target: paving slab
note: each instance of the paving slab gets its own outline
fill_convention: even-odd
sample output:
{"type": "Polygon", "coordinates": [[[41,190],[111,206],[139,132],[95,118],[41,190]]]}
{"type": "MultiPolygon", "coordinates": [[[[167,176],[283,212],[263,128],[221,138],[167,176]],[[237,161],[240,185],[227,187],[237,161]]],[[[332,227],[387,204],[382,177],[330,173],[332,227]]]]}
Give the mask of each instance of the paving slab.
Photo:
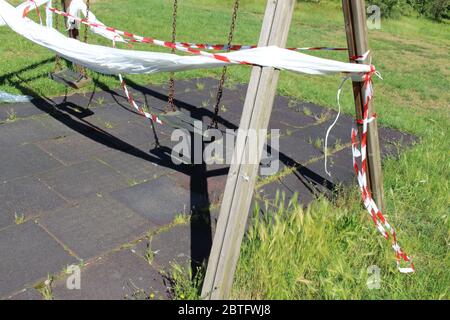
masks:
{"type": "Polygon", "coordinates": [[[137,153],[115,150],[99,154],[97,158],[106,164],[125,177],[134,184],[138,184],[150,180],[155,179],[163,175],[167,174],[172,171],[164,166],[159,164],[159,161],[155,160],[147,153],[137,153]]]}
{"type": "Polygon", "coordinates": [[[208,169],[208,167],[203,165],[199,165],[192,169],[193,171],[189,174],[178,172],[173,173],[169,177],[185,190],[194,192],[196,194],[208,195],[208,201],[211,203],[216,203],[220,201],[223,195],[227,179],[227,167],[223,167],[223,170],[214,170],[208,169]]]}
{"type": "Polygon", "coordinates": [[[28,285],[32,285],[45,278],[50,274],[58,272],[64,267],[78,261],[72,256],[46,232],[33,221],[29,221],[24,224],[10,227],[0,231],[0,269],[2,272],[0,279],[0,297],[5,297],[10,295],[28,285]]]}
{"type": "Polygon", "coordinates": [[[111,193],[113,197],[157,225],[166,225],[172,222],[176,215],[181,213],[190,214],[192,210],[202,208],[207,205],[204,195],[198,194],[190,191],[179,186],[168,177],[164,176],[157,179],[131,187],[119,190],[111,193]]]}
{"type": "Polygon", "coordinates": [[[356,178],[353,166],[352,153],[350,148],[346,148],[328,156],[327,168],[331,175],[331,177],[326,174],[325,169],[324,158],[304,166],[311,171],[316,175],[321,177],[330,183],[334,185],[342,184],[347,186],[356,184],[356,178]]]}
{"type": "Polygon", "coordinates": [[[106,165],[96,160],[91,160],[66,167],[57,168],[38,175],[39,178],[54,189],[66,199],[73,200],[80,200],[83,198],[95,195],[100,193],[104,193],[123,188],[129,185],[127,179],[106,165]]]}
{"type": "Polygon", "coordinates": [[[116,248],[123,244],[133,241],[141,237],[148,231],[155,227],[150,222],[122,204],[108,196],[100,197],[95,196],[88,199],[84,199],[82,203],[76,206],[62,209],[54,212],[39,219],[39,223],[45,227],[63,243],[69,247],[79,257],[86,260],[102,254],[108,251],[116,248]]]}
{"type": "MultiPolygon", "coordinates": [[[[152,145],[155,143],[155,139],[150,122],[144,119],[139,119],[135,122],[130,122],[130,124],[126,126],[119,126],[114,130],[111,133],[114,137],[121,140],[127,144],[132,147],[144,144],[152,145]]],[[[158,129],[160,129],[160,125],[155,126],[159,126],[158,129]]]]}
{"type": "Polygon", "coordinates": [[[45,112],[37,108],[33,103],[29,102],[27,103],[5,104],[0,104],[0,121],[7,121],[16,118],[25,118],[42,114],[45,112]]]}
{"type": "Polygon", "coordinates": [[[61,131],[57,130],[44,125],[40,120],[36,119],[28,119],[24,120],[18,120],[14,122],[10,123],[0,124],[0,148],[15,146],[22,144],[29,143],[50,139],[61,135],[61,131]]]}
{"type": "Polygon", "coordinates": [[[25,176],[32,175],[47,171],[53,168],[57,168],[62,166],[62,164],[45,152],[34,145],[30,144],[16,147],[0,147],[0,181],[6,181],[25,176]]]}
{"type": "Polygon", "coordinates": [[[111,105],[109,104],[102,107],[92,108],[93,114],[86,119],[88,122],[96,125],[102,127],[107,123],[111,124],[113,126],[125,126],[130,123],[139,120],[143,119],[143,117],[130,107],[117,105],[111,105]]]}
{"type": "Polygon", "coordinates": [[[280,160],[284,165],[289,166],[304,163],[312,159],[317,158],[322,156],[321,150],[317,148],[306,140],[304,135],[300,133],[296,134],[293,134],[289,136],[284,136],[280,138],[279,143],[279,154],[280,160]]]}
{"type": "Polygon", "coordinates": [[[399,156],[401,151],[405,150],[407,148],[412,146],[416,143],[418,143],[419,139],[410,134],[402,132],[389,128],[383,127],[379,127],[379,133],[382,157],[386,157],[391,156],[395,158],[399,156]]]}
{"type": "Polygon", "coordinates": [[[213,227],[204,220],[197,219],[186,225],[177,225],[154,236],[149,240],[144,240],[138,243],[132,250],[135,254],[143,258],[150,249],[154,254],[152,264],[156,268],[168,272],[174,264],[177,264],[186,267],[194,265],[200,265],[208,259],[214,232],[213,227]]]}
{"type": "Polygon", "coordinates": [[[66,205],[68,203],[60,197],[50,188],[36,178],[32,177],[27,177],[0,184],[0,229],[15,223],[15,216],[29,219],[38,215],[41,213],[59,208],[66,205]]]}
{"type": "Polygon", "coordinates": [[[85,267],[81,272],[80,285],[80,289],[75,289],[71,290],[67,289],[66,279],[62,279],[54,284],[53,292],[55,300],[120,300],[151,299],[166,299],[168,295],[168,290],[164,283],[164,278],[145,261],[132,253],[128,248],[114,253],[85,267]],[[151,294],[153,298],[149,298],[151,294]]]}
{"type": "Polygon", "coordinates": [[[281,206],[288,207],[289,203],[294,197],[296,194],[296,200],[300,205],[306,206],[312,202],[316,198],[314,189],[312,185],[300,175],[293,173],[279,180],[263,186],[257,189],[257,193],[262,200],[268,200],[270,204],[277,208],[281,206]]]}
{"type": "Polygon", "coordinates": [[[109,150],[108,146],[83,135],[72,135],[44,141],[36,143],[40,148],[65,165],[70,165],[86,161],[93,158],[95,156],[103,153],[109,150]]]}
{"type": "Polygon", "coordinates": [[[269,129],[280,129],[284,131],[288,129],[291,130],[299,129],[305,127],[313,125],[316,121],[315,117],[305,115],[304,113],[291,110],[292,109],[281,110],[275,106],[271,116],[269,123],[269,129]]]}

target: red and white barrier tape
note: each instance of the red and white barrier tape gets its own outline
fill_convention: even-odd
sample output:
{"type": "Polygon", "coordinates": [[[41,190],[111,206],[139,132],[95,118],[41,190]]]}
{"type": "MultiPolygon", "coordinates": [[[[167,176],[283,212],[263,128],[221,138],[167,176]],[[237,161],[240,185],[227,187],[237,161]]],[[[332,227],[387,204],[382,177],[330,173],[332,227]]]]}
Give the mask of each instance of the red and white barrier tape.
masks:
{"type": "Polygon", "coordinates": [[[35,1],[33,0],[29,0],[30,4],[24,8],[23,15],[22,17],[24,18],[27,17],[27,16],[31,10],[31,6],[34,6],[35,8],[36,13],[40,21],[41,26],[42,24],[42,18],[39,7],[35,1]]]}
{"type": "MultiPolygon", "coordinates": [[[[235,51],[255,48],[258,46],[252,45],[234,45],[230,46],[221,44],[200,44],[181,42],[174,43],[141,36],[125,31],[123,31],[97,23],[92,23],[85,19],[80,18],[54,8],[48,9],[53,13],[74,19],[79,22],[94,28],[102,28],[108,31],[112,32],[130,39],[130,42],[134,42],[152,44],[159,46],[173,49],[197,55],[201,55],[228,63],[248,65],[255,65],[245,61],[233,60],[225,56],[200,50],[225,51],[235,51]]],[[[346,48],[316,47],[298,47],[294,48],[288,48],[288,50],[297,51],[316,51],[320,50],[331,51],[346,51],[346,48]]]]}
{"type": "Polygon", "coordinates": [[[360,143],[358,140],[358,130],[353,127],[351,136],[352,142],[353,166],[356,173],[358,182],[361,192],[363,202],[377,229],[387,241],[392,236],[392,246],[396,254],[398,270],[402,273],[414,273],[414,265],[408,255],[402,250],[397,241],[397,236],[394,228],[387,221],[373,199],[368,187],[367,178],[367,138],[369,123],[375,119],[376,115],[369,115],[369,104],[374,95],[373,90],[372,78],[376,71],[372,65],[372,71],[366,74],[364,78],[365,100],[363,108],[363,119],[355,121],[359,124],[362,124],[362,133],[360,143]],[[409,267],[401,267],[401,260],[409,263],[409,267]],[[357,161],[361,157],[361,169],[357,161]]]}
{"type": "Polygon", "coordinates": [[[152,121],[162,125],[164,124],[157,116],[149,113],[150,112],[145,111],[140,107],[137,104],[129,91],[123,78],[121,74],[118,75],[121,85],[121,86],[131,106],[141,115],[152,121]]]}
{"type": "MultiPolygon", "coordinates": [[[[225,44],[203,44],[183,42],[176,42],[177,45],[189,48],[206,50],[217,51],[236,51],[252,49],[257,48],[257,45],[233,45],[229,46],[225,44]]],[[[296,51],[317,51],[321,50],[328,51],[347,51],[347,48],[343,48],[321,47],[293,47],[291,48],[287,48],[287,50],[296,51]]]]}
{"type": "Polygon", "coordinates": [[[101,28],[106,30],[131,39],[134,42],[138,42],[152,44],[159,46],[173,49],[184,52],[207,57],[227,63],[231,64],[252,65],[256,65],[245,61],[242,61],[231,59],[225,56],[195,49],[191,48],[187,48],[172,42],[165,41],[159,40],[153,38],[140,36],[126,31],[123,31],[97,23],[92,23],[85,19],[80,18],[59,10],[55,8],[50,8],[49,10],[54,13],[65,17],[69,17],[83,24],[96,28],[101,28]]]}
{"type": "MultiPolygon", "coordinates": [[[[128,101],[133,108],[141,115],[152,121],[162,125],[164,124],[157,116],[148,112],[144,110],[139,106],[138,106],[133,97],[129,91],[123,78],[121,74],[118,74],[119,80],[121,84],[122,89],[123,89],[128,101]]],[[[116,45],[116,44],[114,40],[113,41],[113,46],[115,49],[116,45]]]]}

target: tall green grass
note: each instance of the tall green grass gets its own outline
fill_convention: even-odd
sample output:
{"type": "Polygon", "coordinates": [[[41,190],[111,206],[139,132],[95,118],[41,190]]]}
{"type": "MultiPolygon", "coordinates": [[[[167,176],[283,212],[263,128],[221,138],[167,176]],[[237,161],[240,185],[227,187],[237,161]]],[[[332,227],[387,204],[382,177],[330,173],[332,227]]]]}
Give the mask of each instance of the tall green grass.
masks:
{"type": "MultiPolygon", "coordinates": [[[[418,235],[408,235],[412,230],[402,229],[403,224],[399,225],[402,245],[414,254],[417,273],[410,275],[400,274],[396,269],[394,253],[390,246],[376,231],[366,212],[362,210],[355,191],[342,195],[336,204],[324,199],[319,199],[306,209],[293,202],[287,209],[281,205],[277,211],[270,211],[264,218],[254,217],[243,245],[235,281],[232,297],[239,299],[449,299],[448,255],[446,256],[445,230],[435,230],[434,243],[427,243],[427,236],[417,242],[418,235]],[[372,289],[367,283],[373,278],[372,265],[380,269],[380,288],[372,289]]],[[[433,225],[445,222],[437,218],[433,225]]]]}

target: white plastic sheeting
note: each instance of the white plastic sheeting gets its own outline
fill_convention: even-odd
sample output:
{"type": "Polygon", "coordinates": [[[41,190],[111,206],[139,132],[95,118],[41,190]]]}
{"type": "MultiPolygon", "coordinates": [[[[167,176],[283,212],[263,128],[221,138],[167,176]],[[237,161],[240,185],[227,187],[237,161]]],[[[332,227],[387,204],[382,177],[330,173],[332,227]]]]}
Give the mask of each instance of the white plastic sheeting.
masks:
{"type": "MultiPolygon", "coordinates": [[[[0,16],[10,28],[20,35],[39,45],[49,49],[66,59],[95,71],[106,74],[138,74],[164,72],[172,72],[199,69],[222,67],[228,63],[203,56],[181,56],[173,54],[116,49],[102,46],[85,44],[77,40],[68,38],[52,28],[42,26],[29,19],[23,19],[22,14],[4,0],[0,0],[0,16]]],[[[262,47],[248,50],[225,53],[223,55],[234,61],[245,61],[251,64],[309,74],[349,73],[356,74],[362,74],[370,71],[370,65],[345,63],[327,59],[319,58],[277,47],[271,47],[262,47]]]]}

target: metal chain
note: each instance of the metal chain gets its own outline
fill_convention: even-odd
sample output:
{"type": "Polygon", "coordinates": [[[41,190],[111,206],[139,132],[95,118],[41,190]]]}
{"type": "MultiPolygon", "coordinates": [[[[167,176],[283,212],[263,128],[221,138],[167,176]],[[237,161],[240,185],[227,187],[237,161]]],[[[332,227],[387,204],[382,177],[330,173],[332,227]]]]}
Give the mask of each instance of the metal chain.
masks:
{"type": "MultiPolygon", "coordinates": [[[[83,42],[87,44],[88,38],[89,27],[86,23],[84,26],[84,37],[83,42]]],[[[88,22],[89,20],[90,8],[90,0],[86,0],[86,16],[85,18],[88,22]]],[[[82,67],[79,67],[80,72],[81,74],[84,78],[88,78],[87,72],[86,68],[82,67]]]]}
{"type": "MultiPolygon", "coordinates": [[[[86,11],[86,15],[85,19],[88,21],[89,21],[90,7],[90,0],[86,0],[86,7],[87,7],[86,11]]],[[[87,43],[88,39],[88,28],[89,28],[87,24],[85,24],[84,27],[84,43],[87,43]]]]}
{"type": "MultiPolygon", "coordinates": [[[[176,111],[176,108],[174,102],[175,87],[174,72],[170,73],[169,86],[168,100],[168,104],[166,108],[166,113],[170,108],[172,111],[176,111]]],[[[175,43],[176,39],[177,31],[177,18],[178,4],[178,0],[174,0],[173,6],[172,35],[172,43],[175,43]]],[[[175,48],[172,48],[171,52],[175,54],[175,48]]]]}
{"type": "MultiPolygon", "coordinates": [[[[228,67],[224,66],[222,70],[222,74],[219,83],[214,110],[214,115],[211,123],[211,127],[218,128],[218,121],[220,104],[223,94],[223,89],[226,79],[228,67]]],[[[232,44],[235,31],[237,18],[239,7],[239,0],[235,0],[233,11],[232,19],[229,33],[228,38],[227,48],[227,52],[229,52],[232,44]]]]}
{"type": "MultiPolygon", "coordinates": [[[[61,59],[62,58],[58,55],[55,56],[55,61],[54,72],[58,71],[62,69],[61,59]]],[[[59,29],[60,15],[55,15],[55,29],[59,31],[59,29]]],[[[59,9],[59,0],[55,0],[57,1],[54,1],[54,7],[57,9],[59,9]]]]}

